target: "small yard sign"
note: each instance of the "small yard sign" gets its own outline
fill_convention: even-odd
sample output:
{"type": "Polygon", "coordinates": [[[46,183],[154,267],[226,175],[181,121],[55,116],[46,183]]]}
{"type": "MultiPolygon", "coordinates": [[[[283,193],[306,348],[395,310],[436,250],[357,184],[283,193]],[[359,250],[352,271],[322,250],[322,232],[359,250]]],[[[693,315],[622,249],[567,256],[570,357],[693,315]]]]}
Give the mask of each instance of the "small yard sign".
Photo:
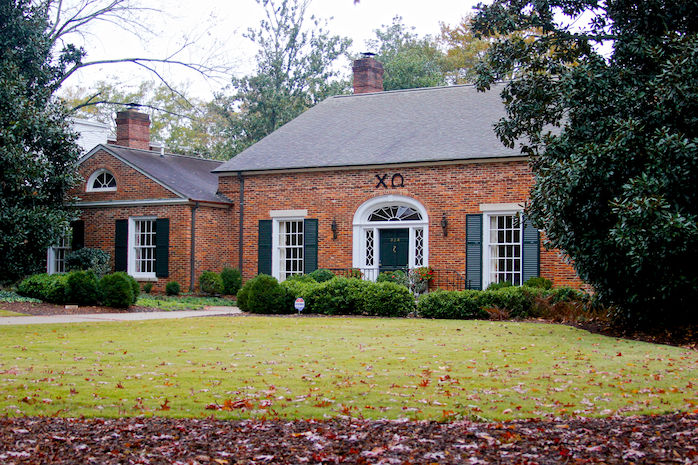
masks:
{"type": "Polygon", "coordinates": [[[297,298],[295,301],[294,305],[296,310],[298,310],[299,313],[303,310],[305,306],[305,302],[303,298],[297,298]]]}

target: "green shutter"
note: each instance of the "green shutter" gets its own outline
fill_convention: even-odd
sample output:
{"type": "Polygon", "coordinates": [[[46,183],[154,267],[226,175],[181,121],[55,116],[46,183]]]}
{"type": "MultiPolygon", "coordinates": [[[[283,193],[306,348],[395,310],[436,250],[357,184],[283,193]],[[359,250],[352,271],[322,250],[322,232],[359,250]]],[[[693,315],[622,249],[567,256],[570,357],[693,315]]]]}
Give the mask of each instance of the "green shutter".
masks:
{"type": "Polygon", "coordinates": [[[155,230],[156,234],[156,277],[169,277],[169,218],[163,218],[161,219],[156,219],[156,226],[155,230]]]}
{"type": "Polygon", "coordinates": [[[482,247],[482,223],[483,219],[482,214],[468,214],[466,217],[466,278],[471,289],[482,289],[482,258],[483,254],[482,247]]]}
{"type": "Polygon", "coordinates": [[[127,271],[128,224],[128,220],[116,220],[115,225],[115,251],[114,255],[115,271],[127,271]]]}
{"type": "Polygon", "coordinates": [[[272,220],[260,220],[258,227],[258,274],[264,274],[271,275],[272,255],[272,220]]]}
{"type": "Polygon", "coordinates": [[[318,219],[304,219],[304,273],[308,274],[318,269],[318,219]]]}
{"type": "Polygon", "coordinates": [[[527,281],[530,278],[540,276],[540,243],[539,232],[524,215],[522,254],[522,283],[527,281]]]}
{"type": "Polygon", "coordinates": [[[77,220],[72,222],[71,223],[72,232],[71,243],[71,249],[76,250],[80,249],[84,247],[84,220],[77,220]]]}

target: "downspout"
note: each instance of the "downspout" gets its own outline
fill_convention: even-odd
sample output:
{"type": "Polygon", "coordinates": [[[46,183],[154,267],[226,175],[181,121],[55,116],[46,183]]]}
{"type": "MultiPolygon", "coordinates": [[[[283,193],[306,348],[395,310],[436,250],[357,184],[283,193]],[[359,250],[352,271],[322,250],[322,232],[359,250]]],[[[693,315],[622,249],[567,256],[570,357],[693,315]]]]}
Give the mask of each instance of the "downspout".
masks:
{"type": "Polygon", "coordinates": [[[239,196],[239,243],[238,252],[239,256],[238,267],[242,274],[243,268],[243,242],[244,236],[243,232],[244,218],[244,178],[241,171],[237,173],[238,179],[240,185],[239,196]]]}
{"type": "Polygon", "coordinates": [[[195,232],[196,226],[196,212],[199,207],[199,202],[197,201],[192,205],[191,210],[191,231],[190,254],[190,282],[189,291],[194,293],[195,285],[195,248],[196,236],[195,232]]]}

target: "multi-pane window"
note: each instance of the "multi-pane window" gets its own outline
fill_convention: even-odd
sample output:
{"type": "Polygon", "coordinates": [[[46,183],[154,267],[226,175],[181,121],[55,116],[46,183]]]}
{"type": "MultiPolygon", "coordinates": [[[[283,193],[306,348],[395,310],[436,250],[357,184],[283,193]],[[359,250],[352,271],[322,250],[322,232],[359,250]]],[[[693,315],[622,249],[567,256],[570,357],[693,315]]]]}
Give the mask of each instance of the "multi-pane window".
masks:
{"type": "Polygon", "coordinates": [[[293,220],[289,221],[279,221],[279,260],[280,280],[282,281],[292,275],[299,275],[304,273],[304,243],[303,220],[293,220]]]}
{"type": "Polygon", "coordinates": [[[101,170],[94,173],[90,178],[88,185],[88,191],[112,191],[116,190],[116,181],[114,176],[108,171],[104,170],[101,170]]]}
{"type": "Polygon", "coordinates": [[[377,221],[418,221],[422,219],[421,214],[417,211],[410,207],[397,205],[395,206],[389,206],[380,208],[373,211],[368,217],[368,221],[372,222],[377,221]]]}
{"type": "Polygon", "coordinates": [[[136,219],[134,222],[134,239],[135,273],[142,274],[155,274],[156,243],[155,239],[156,235],[155,224],[155,220],[151,219],[136,219]]]}
{"type": "Polygon", "coordinates": [[[424,230],[421,228],[416,228],[415,231],[415,267],[419,267],[423,266],[424,260],[424,230]]]}
{"type": "Polygon", "coordinates": [[[47,270],[49,274],[66,272],[66,256],[70,251],[71,249],[69,236],[62,236],[59,240],[57,244],[49,248],[48,255],[48,263],[47,270]]]}
{"type": "Polygon", "coordinates": [[[507,281],[515,285],[520,285],[522,277],[521,268],[522,262],[521,225],[517,214],[502,214],[500,215],[489,215],[489,234],[489,283],[498,283],[507,281]]]}
{"type": "Polygon", "coordinates": [[[374,265],[374,253],[375,249],[374,242],[374,229],[365,229],[366,239],[366,248],[365,246],[366,254],[366,266],[370,267],[374,265]]]}

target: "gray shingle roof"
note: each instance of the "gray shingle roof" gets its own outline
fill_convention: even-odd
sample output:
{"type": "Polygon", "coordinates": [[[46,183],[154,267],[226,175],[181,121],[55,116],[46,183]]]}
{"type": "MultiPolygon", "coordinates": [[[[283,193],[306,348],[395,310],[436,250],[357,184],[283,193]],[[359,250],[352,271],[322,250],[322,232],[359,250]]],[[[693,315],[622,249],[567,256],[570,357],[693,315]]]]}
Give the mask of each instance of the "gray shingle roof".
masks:
{"type": "Polygon", "coordinates": [[[493,132],[493,124],[505,115],[498,87],[483,93],[470,86],[450,86],[332,97],[325,100],[217,168],[216,172],[250,171],[439,161],[520,156],[518,151],[504,147],[493,132]]]}
{"type": "Polygon", "coordinates": [[[113,154],[131,164],[144,173],[182,196],[195,201],[230,203],[230,200],[221,195],[217,194],[218,186],[218,177],[211,172],[223,163],[218,161],[165,153],[162,157],[158,151],[142,150],[109,144],[97,146],[90,154],[101,148],[113,154]]]}

